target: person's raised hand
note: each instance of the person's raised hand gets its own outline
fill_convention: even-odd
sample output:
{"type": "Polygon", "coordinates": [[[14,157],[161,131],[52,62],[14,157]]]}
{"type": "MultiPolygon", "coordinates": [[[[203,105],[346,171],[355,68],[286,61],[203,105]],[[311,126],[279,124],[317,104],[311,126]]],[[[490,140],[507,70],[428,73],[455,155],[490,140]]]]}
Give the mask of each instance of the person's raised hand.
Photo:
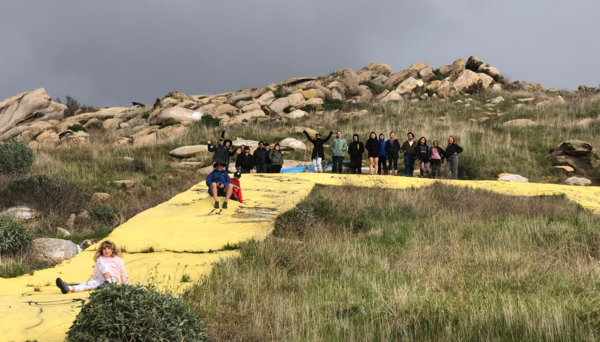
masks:
{"type": "Polygon", "coordinates": [[[211,144],[211,141],[209,140],[208,139],[207,144],[211,144]]]}

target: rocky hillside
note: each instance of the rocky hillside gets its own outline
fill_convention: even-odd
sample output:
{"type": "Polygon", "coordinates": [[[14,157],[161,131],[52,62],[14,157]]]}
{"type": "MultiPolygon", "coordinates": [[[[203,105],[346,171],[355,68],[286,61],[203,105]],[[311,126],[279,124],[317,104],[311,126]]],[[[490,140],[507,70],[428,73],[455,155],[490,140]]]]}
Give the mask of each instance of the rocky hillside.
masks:
{"type": "MultiPolygon", "coordinates": [[[[123,145],[142,146],[176,140],[187,134],[190,123],[203,120],[223,126],[237,126],[266,121],[286,121],[337,110],[337,115],[347,119],[351,114],[340,111],[344,104],[377,103],[429,100],[442,102],[461,95],[497,92],[504,90],[532,92],[539,95],[532,103],[538,106],[563,101],[554,88],[547,89],[537,83],[517,82],[508,84],[497,68],[485,63],[473,55],[467,61],[460,59],[436,69],[422,62],[415,63],[407,69],[392,73],[390,67],[383,63],[372,63],[356,72],[350,69],[336,70],[327,76],[297,77],[256,89],[244,89],[239,91],[212,95],[187,95],[174,91],[157,100],[152,106],[134,102],[132,107],[98,108],[90,112],[66,117],[67,106],[53,102],[43,89],[21,93],[0,102],[0,140],[16,139],[27,143],[33,148],[40,146],[79,146],[86,143],[87,129],[94,128],[123,134],[111,143],[116,146],[123,145]]],[[[595,92],[599,89],[581,86],[578,92],[595,92]]]]}

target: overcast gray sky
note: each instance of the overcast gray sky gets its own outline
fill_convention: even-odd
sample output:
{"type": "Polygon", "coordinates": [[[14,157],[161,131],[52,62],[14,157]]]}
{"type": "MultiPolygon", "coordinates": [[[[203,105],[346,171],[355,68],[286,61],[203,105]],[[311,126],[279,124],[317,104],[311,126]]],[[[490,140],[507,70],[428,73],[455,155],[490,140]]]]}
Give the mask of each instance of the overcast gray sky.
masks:
{"type": "Polygon", "coordinates": [[[392,1],[316,0],[291,1],[285,0],[221,0],[217,1],[185,0],[89,1],[3,0],[0,14],[0,101],[17,93],[42,87],[53,97],[69,94],[83,103],[96,106],[131,106],[131,100],[151,104],[155,99],[175,90],[191,95],[216,93],[260,86],[298,76],[314,76],[345,68],[357,70],[372,62],[388,63],[394,73],[422,60],[435,68],[474,54],[514,80],[538,82],[547,87],[574,89],[579,85],[599,86],[600,70],[598,37],[600,1],[526,0],[483,1],[477,0],[396,0],[392,1]]]}

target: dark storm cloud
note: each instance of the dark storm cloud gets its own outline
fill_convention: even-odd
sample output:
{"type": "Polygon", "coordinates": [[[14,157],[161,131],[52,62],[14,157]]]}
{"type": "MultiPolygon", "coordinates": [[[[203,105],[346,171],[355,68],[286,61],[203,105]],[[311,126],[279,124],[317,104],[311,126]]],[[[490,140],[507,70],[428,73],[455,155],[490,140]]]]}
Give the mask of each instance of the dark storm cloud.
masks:
{"type": "Polygon", "coordinates": [[[395,72],[423,60],[435,68],[474,54],[511,77],[552,87],[573,89],[582,84],[597,86],[600,81],[596,18],[600,5],[597,1],[408,1],[362,1],[340,0],[303,1],[155,1],[4,1],[0,14],[0,100],[22,91],[44,87],[52,97],[69,94],[84,103],[99,106],[129,106],[131,101],[151,103],[173,89],[188,94],[216,93],[261,86],[296,76],[327,74],[335,69],[350,68],[356,70],[371,62],[387,62],[395,72]]]}

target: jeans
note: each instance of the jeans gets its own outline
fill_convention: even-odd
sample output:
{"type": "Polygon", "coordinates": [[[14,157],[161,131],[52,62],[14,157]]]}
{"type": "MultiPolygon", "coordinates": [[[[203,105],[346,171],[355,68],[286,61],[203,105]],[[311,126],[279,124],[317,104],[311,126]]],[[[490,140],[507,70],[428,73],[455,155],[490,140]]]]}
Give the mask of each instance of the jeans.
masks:
{"type": "Polygon", "coordinates": [[[407,177],[413,177],[414,172],[415,158],[417,158],[413,155],[404,155],[405,169],[405,173],[407,177]]]}
{"type": "Polygon", "coordinates": [[[341,175],[343,168],[343,161],[344,157],[333,156],[333,160],[332,173],[340,173],[341,175]]]}
{"type": "Polygon", "coordinates": [[[313,163],[315,173],[316,172],[322,172],[322,158],[318,157],[320,158],[312,159],[313,163]]]}
{"type": "Polygon", "coordinates": [[[261,165],[256,165],[256,173],[267,173],[267,164],[263,164],[261,165]]]}
{"type": "Polygon", "coordinates": [[[398,168],[397,163],[398,165],[398,156],[396,156],[388,155],[389,169],[390,171],[395,170],[399,169],[398,168]]]}
{"type": "Polygon", "coordinates": [[[362,170],[361,171],[362,163],[362,157],[360,156],[352,156],[351,159],[351,166],[352,174],[361,174],[362,170]]]}
{"type": "Polygon", "coordinates": [[[432,176],[435,178],[441,176],[441,160],[439,159],[431,159],[430,161],[432,172],[432,176]]]}
{"type": "Polygon", "coordinates": [[[445,167],[445,172],[447,177],[450,178],[454,179],[458,179],[458,166],[459,160],[457,155],[451,155],[451,156],[447,158],[447,161],[445,167]],[[450,175],[451,170],[452,171],[452,175],[450,175]]]}
{"type": "Polygon", "coordinates": [[[380,156],[378,160],[378,173],[384,175],[388,173],[388,170],[385,156],[380,156]]]}

